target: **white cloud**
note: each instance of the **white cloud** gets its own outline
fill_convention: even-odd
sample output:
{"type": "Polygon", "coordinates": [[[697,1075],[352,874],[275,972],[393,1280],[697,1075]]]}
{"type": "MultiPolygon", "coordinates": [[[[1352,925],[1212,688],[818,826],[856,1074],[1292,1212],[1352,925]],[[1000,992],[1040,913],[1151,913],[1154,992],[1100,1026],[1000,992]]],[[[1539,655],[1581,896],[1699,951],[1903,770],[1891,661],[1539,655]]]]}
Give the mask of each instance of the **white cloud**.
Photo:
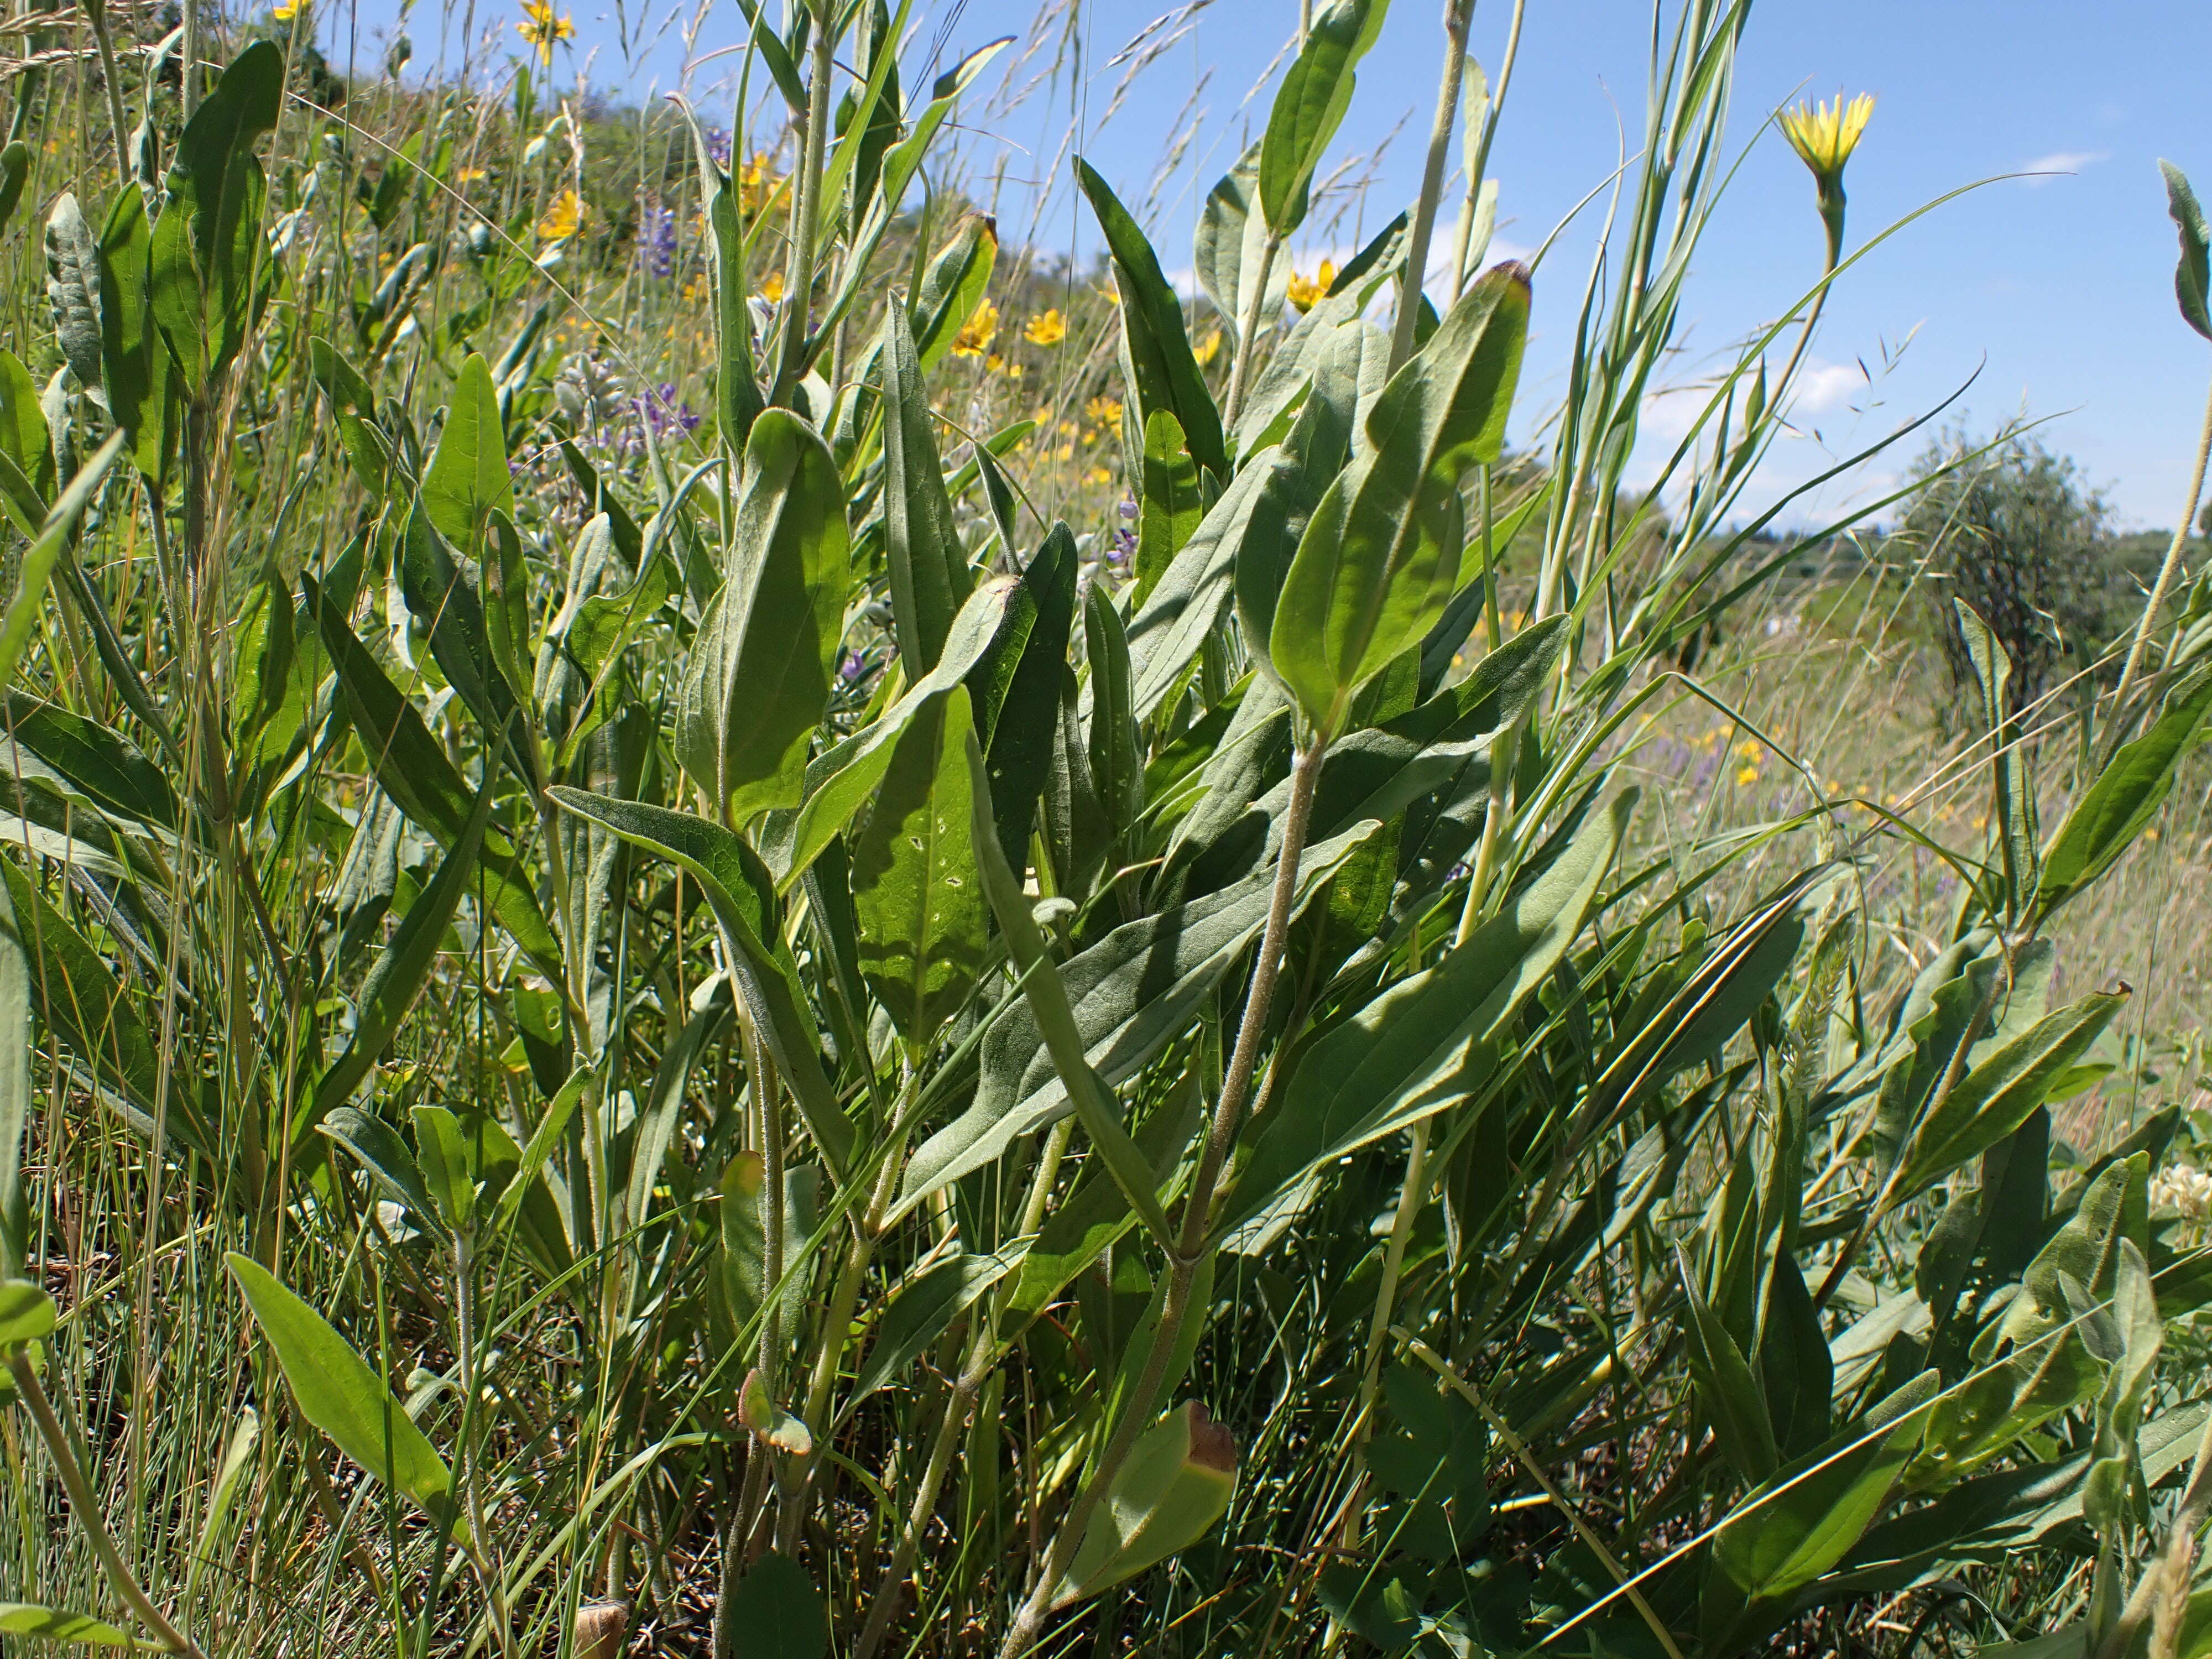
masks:
{"type": "Polygon", "coordinates": [[[1790,400],[1790,410],[1800,415],[1818,415],[1844,405],[1857,389],[1865,384],[1865,373],[1856,363],[1832,364],[1809,359],[1798,374],[1796,388],[1790,400]]]}
{"type": "Polygon", "coordinates": [[[2017,172],[2031,175],[2021,180],[2030,187],[2039,188],[2052,181],[2055,177],[2076,173],[2086,167],[2110,158],[2110,151],[2059,151],[2043,155],[2023,163],[2017,172]]]}

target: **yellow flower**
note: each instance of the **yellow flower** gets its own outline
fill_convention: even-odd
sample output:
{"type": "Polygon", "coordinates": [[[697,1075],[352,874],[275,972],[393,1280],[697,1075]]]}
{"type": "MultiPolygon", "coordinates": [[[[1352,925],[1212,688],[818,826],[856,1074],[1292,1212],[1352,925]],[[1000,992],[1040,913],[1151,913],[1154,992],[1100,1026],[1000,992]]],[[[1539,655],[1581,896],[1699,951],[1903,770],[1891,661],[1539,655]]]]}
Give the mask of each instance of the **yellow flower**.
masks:
{"type": "Polygon", "coordinates": [[[555,44],[574,37],[574,29],[571,17],[565,14],[556,14],[549,0],[522,0],[522,9],[527,21],[515,26],[517,31],[527,43],[535,47],[542,65],[550,69],[555,44]]]}
{"type": "Polygon", "coordinates": [[[1736,752],[1740,757],[1747,760],[1756,760],[1762,752],[1761,745],[1755,740],[1747,739],[1737,745],[1736,752]]]}
{"type": "Polygon", "coordinates": [[[583,208],[577,192],[571,189],[563,191],[552,202],[536,226],[537,234],[541,240],[556,242],[574,234],[580,227],[583,216],[583,208]]]}
{"type": "Polygon", "coordinates": [[[1103,485],[1110,482],[1111,474],[1104,465],[1094,465],[1085,474],[1084,482],[1091,485],[1103,485]]]}
{"type": "Polygon", "coordinates": [[[985,366],[988,372],[994,374],[1005,374],[1009,380],[1018,380],[1023,377],[1024,371],[1024,366],[1018,362],[1010,362],[995,352],[986,356],[985,366]]]}
{"type": "Polygon", "coordinates": [[[1332,261],[1323,259],[1315,277],[1310,280],[1294,270],[1288,282],[1288,297],[1291,305],[1302,313],[1308,311],[1327,295],[1336,277],[1336,269],[1332,261]]]}
{"type": "Polygon", "coordinates": [[[762,282],[760,288],[761,295],[771,304],[780,302],[785,293],[784,279],[781,270],[771,270],[762,282]]]}
{"type": "Polygon", "coordinates": [[[465,184],[482,180],[487,177],[486,169],[476,167],[465,167],[457,170],[455,179],[458,183],[465,184]]]}
{"type": "Polygon", "coordinates": [[[1024,330],[1024,337],[1032,344],[1048,348],[1055,346],[1064,340],[1067,332],[1066,320],[1059,308],[1051,308],[1030,319],[1024,330]]]}
{"type": "Polygon", "coordinates": [[[951,350],[956,356],[981,357],[994,342],[998,328],[1000,314],[994,303],[985,298],[957,335],[951,350]]]}
{"type": "Polygon", "coordinates": [[[1122,416],[1123,407],[1120,399],[1101,394],[1091,398],[1085,404],[1084,413],[1087,419],[1101,426],[1118,426],[1122,416]]]}
{"type": "Polygon", "coordinates": [[[768,170],[768,152],[757,149],[741,169],[739,178],[741,210],[747,216],[757,213],[777,180],[768,170]]]}
{"type": "Polygon", "coordinates": [[[1210,365],[1219,354],[1223,343],[1222,330],[1216,328],[1210,331],[1194,350],[1194,357],[1200,367],[1210,365]]]}
{"type": "Polygon", "coordinates": [[[1739,787],[1747,786],[1757,781],[1760,775],[1759,767],[1747,763],[1735,772],[1735,781],[1739,787]]]}
{"type": "Polygon", "coordinates": [[[272,8],[271,17],[273,21],[280,22],[289,21],[298,15],[301,7],[300,0],[281,0],[272,8]]]}
{"type": "Polygon", "coordinates": [[[1872,94],[1861,94],[1846,103],[1839,95],[1836,101],[1802,105],[1783,113],[1778,119],[1784,137],[1818,179],[1839,175],[1867,125],[1875,102],[1872,94]]]}

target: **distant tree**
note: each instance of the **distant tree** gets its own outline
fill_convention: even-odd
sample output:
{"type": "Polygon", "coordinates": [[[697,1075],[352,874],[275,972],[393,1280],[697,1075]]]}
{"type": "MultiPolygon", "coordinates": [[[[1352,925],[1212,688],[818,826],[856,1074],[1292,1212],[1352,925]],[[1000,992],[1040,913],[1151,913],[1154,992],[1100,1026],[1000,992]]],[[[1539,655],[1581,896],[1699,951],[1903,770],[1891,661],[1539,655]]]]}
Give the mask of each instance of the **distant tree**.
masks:
{"type": "Polygon", "coordinates": [[[1977,684],[1951,600],[1962,600],[1978,614],[2012,658],[2010,702],[2016,709],[2039,699],[2059,679],[2092,661],[2115,623],[2119,597],[2111,505],[2084,481],[2079,465],[2027,434],[2010,434],[1985,453],[1966,460],[1982,444],[1956,430],[1935,441],[1914,463],[1913,477],[1925,482],[1893,535],[1934,580],[1924,582],[1952,687],[1963,694],[1977,684]]]}

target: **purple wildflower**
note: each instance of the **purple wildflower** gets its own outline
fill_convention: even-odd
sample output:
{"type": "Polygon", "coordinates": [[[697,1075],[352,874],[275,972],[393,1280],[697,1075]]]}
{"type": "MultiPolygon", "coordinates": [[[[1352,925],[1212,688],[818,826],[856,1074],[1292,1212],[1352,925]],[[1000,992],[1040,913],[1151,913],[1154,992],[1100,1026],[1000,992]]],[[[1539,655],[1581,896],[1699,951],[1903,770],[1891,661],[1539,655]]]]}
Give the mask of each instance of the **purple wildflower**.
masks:
{"type": "Polygon", "coordinates": [[[665,204],[648,205],[644,210],[641,245],[650,275],[664,280],[672,275],[676,258],[678,237],[675,210],[665,204]]]}
{"type": "Polygon", "coordinates": [[[716,127],[710,127],[706,131],[708,152],[717,166],[726,171],[731,162],[732,149],[732,136],[730,131],[716,127]]]}
{"type": "Polygon", "coordinates": [[[1138,502],[1133,499],[1126,498],[1118,504],[1117,509],[1120,518],[1125,520],[1133,520],[1138,517],[1139,509],[1138,502]]]}

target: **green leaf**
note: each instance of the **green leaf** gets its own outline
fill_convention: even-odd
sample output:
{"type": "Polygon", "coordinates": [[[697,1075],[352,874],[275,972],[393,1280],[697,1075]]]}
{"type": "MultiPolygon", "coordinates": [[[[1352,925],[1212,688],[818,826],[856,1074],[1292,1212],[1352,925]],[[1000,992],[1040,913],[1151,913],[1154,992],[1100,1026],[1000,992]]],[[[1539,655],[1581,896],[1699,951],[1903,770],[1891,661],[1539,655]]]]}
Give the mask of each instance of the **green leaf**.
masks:
{"type": "Polygon", "coordinates": [[[52,1334],[58,1322],[58,1312],[51,1297],[40,1285],[26,1280],[10,1279],[0,1281],[0,1349],[14,1350],[52,1334]]]}
{"type": "Polygon", "coordinates": [[[751,1020],[774,1057],[833,1174],[842,1179],[853,1140],[853,1130],[821,1066],[820,1041],[787,948],[769,924],[774,892],[772,878],[742,839],[714,823],[657,806],[556,785],[546,793],[559,807],[610,829],[622,839],[673,861],[698,879],[715,917],[751,1020]]]}
{"type": "Polygon", "coordinates": [[[935,667],[912,682],[891,708],[871,725],[825,752],[809,767],[805,799],[793,831],[793,853],[779,884],[787,890],[795,884],[830,841],[849,823],[881,781],[908,724],[934,705],[932,701],[963,684],[995,639],[1015,593],[1014,578],[994,578],[977,588],[956,617],[935,667]]]}
{"type": "MultiPolygon", "coordinates": [[[[309,605],[318,619],[349,719],[380,785],[404,815],[449,851],[460,839],[471,816],[474,795],[413,706],[400,692],[347,624],[341,611],[311,579],[302,578],[309,605]]],[[[562,982],[562,952],[521,864],[504,839],[487,831],[480,866],[491,910],[532,962],[556,983],[562,982]]]]}
{"type": "Polygon", "coordinates": [[[1218,414],[1191,352],[1182,304],[1168,283],[1152,247],[1124,206],[1087,161],[1078,158],[1078,179],[1097,217],[1115,264],[1124,329],[1124,348],[1141,415],[1148,421],[1153,411],[1164,410],[1176,416],[1196,464],[1224,481],[1231,476],[1218,414]]]}
{"type": "Polygon", "coordinates": [[[119,732],[54,703],[40,701],[21,691],[10,691],[4,696],[7,741],[35,756],[112,817],[174,830],[179,824],[177,799],[162,770],[119,732]]]}
{"type": "Polygon", "coordinates": [[[2170,215],[2176,225],[2179,240],[2179,257],[2175,276],[2175,293],[2184,319],[2200,335],[2212,340],[2212,313],[2208,313],[2208,289],[2212,288],[2212,260],[2208,260],[2208,233],[2205,216],[2185,176],[2175,166],[2161,158],[2159,164],[2167,192],[2170,215]]]}
{"type": "Polygon", "coordinates": [[[52,501],[57,481],[57,463],[49,428],[42,408],[39,387],[22,362],[12,353],[0,349],[0,450],[33,488],[38,506],[29,515],[34,524],[52,501]]]}
{"type": "Polygon", "coordinates": [[[951,350],[960,333],[985,297],[999,249],[994,221],[988,215],[972,212],[963,215],[945,246],[933,258],[917,285],[908,311],[920,372],[926,374],[951,350]]]}
{"type": "Polygon", "coordinates": [[[216,1559],[219,1544],[240,1483],[250,1465],[252,1451],[259,1435],[260,1414],[251,1406],[240,1407],[238,1418],[213,1480],[198,1547],[194,1552],[179,1607],[191,1607],[206,1567],[216,1559]]]}
{"type": "Polygon", "coordinates": [[[910,680],[918,679],[938,664],[956,615],[969,596],[972,582],[952,518],[915,342],[905,307],[893,304],[886,311],[882,342],[884,420],[884,512],[893,617],[900,655],[910,680]]]}
{"type": "Polygon", "coordinates": [[[341,444],[359,480],[373,497],[380,499],[385,493],[391,461],[390,446],[377,420],[376,401],[371,387],[357,368],[325,340],[315,337],[309,341],[310,365],[314,379],[325,395],[338,428],[341,444]]]}
{"type": "Polygon", "coordinates": [[[1338,731],[1352,693],[1402,652],[1419,643],[1457,589],[1462,531],[1459,483],[1468,468],[1499,454],[1526,335],[1529,292],[1525,268],[1508,262],[1473,283],[1424,348],[1391,380],[1365,419],[1366,447],[1332,483],[1305,529],[1275,611],[1268,652],[1276,671],[1320,730],[1338,731]]]}
{"type": "Polygon", "coordinates": [[[137,188],[123,188],[112,203],[100,234],[99,254],[101,345],[105,388],[112,417],[129,434],[133,463],[144,477],[158,483],[166,469],[173,436],[171,366],[167,350],[157,340],[149,303],[152,234],[143,197],[137,188]]]}
{"type": "Polygon", "coordinates": [[[1741,1347],[1699,1292],[1695,1274],[1685,1260],[1680,1262],[1691,1318],[1685,1330],[1689,1363],[1698,1400],[1712,1425],[1723,1453],[1747,1482],[1754,1484],[1772,1476],[1780,1461],[1771,1422],[1757,1381],[1741,1347]]]}
{"type": "MultiPolygon", "coordinates": [[[[1241,328],[1252,284],[1258,283],[1267,228],[1263,216],[1255,213],[1261,143],[1255,142],[1208,193],[1194,236],[1194,262],[1200,283],[1220,317],[1234,349],[1242,349],[1241,328]]],[[[1261,306],[1259,332],[1265,332],[1282,310],[1290,272],[1289,261],[1278,258],[1268,276],[1268,290],[1261,306]]]]}
{"type": "Polygon", "coordinates": [[[31,1064],[33,945],[25,939],[6,883],[0,883],[0,1279],[27,1272],[30,1237],[28,1209],[21,1177],[24,1140],[33,1109],[31,1064]]]}
{"type": "Polygon", "coordinates": [[[90,399],[106,408],[100,324],[100,288],[99,246],[73,192],[64,191],[56,200],[45,226],[45,247],[48,274],[46,287],[62,356],[90,399]]]}
{"type": "Polygon", "coordinates": [[[1113,602],[1101,585],[1093,582],[1086,592],[1085,605],[1085,647],[1090,666],[1090,726],[1086,750],[1093,784],[1109,823],[1116,826],[1133,825],[1143,809],[1143,744],[1133,708],[1127,637],[1113,602]]]}
{"type": "Polygon", "coordinates": [[[2054,835],[2045,857],[2031,911],[2039,924],[2103,875],[2148,826],[2170,793],[2179,763],[2198,743],[2208,713],[2212,713],[2212,670],[2200,672],[2174,690],[2145,734],[2119,747],[2094,782],[2075,803],[2054,835]]]}
{"type": "Polygon", "coordinates": [[[967,688],[957,685],[911,721],[897,742],[876,800],[851,849],[851,890],[860,927],[859,963],[861,974],[908,1042],[919,1051],[966,998],[982,964],[987,942],[985,905],[971,834],[975,816],[966,756],[973,729],[967,688]]]}
{"type": "Polygon", "coordinates": [[[1267,222],[1279,237],[1294,231],[1307,216],[1312,176],[1349,106],[1354,88],[1354,67],[1376,40],[1388,9],[1387,0],[1335,0],[1316,15],[1272,106],[1259,163],[1259,191],[1267,222]]]}
{"type": "Polygon", "coordinates": [[[2064,1287],[2069,1278],[2095,1298],[2109,1297],[2115,1284],[2122,1242],[2132,1241],[2139,1250],[2148,1248],[2148,1153],[2139,1152],[2109,1166],[2091,1182],[2071,1216],[2022,1273],[2021,1289],[2007,1308],[2001,1324],[1984,1334],[1990,1346],[2003,1341],[2022,1348],[2063,1328],[2075,1316],[2064,1287]]]}
{"type": "Polygon", "coordinates": [[[185,125],[167,179],[168,200],[154,228],[150,251],[151,309],[189,392],[197,398],[225,370],[244,343],[251,320],[252,288],[268,253],[260,231],[265,180],[252,147],[276,127],[281,108],[285,69],[284,52],[271,40],[250,45],[228,67],[185,125]]]}
{"type": "Polygon", "coordinates": [[[1097,1595],[1194,1544],[1218,1523],[1229,1508],[1236,1486],[1237,1450],[1229,1430],[1210,1419],[1203,1406],[1194,1400],[1169,1413],[1139,1437],[1092,1516],[1064,1578],[1053,1592],[1052,1605],[1058,1608],[1097,1595]]]}
{"type": "MultiPolygon", "coordinates": [[[[714,274],[716,349],[715,404],[719,436],[732,459],[742,454],[762,404],[752,356],[752,316],[744,288],[744,234],[739,221],[739,201],[728,177],[714,157],[710,137],[687,102],[678,104],[692,133],[714,274]]],[[[757,26],[756,37],[775,41],[772,31],[757,26]]]]}
{"type": "Polygon", "coordinates": [[[14,139],[0,149],[0,231],[4,231],[20,204],[30,167],[31,155],[29,146],[22,139],[14,139]]]}
{"type": "Polygon", "coordinates": [[[787,1556],[769,1551],[748,1568],[732,1592],[729,1625],[734,1634],[733,1659],[823,1659],[830,1650],[830,1621],[824,1601],[803,1568],[787,1556]]]}
{"type": "Polygon", "coordinates": [[[2049,1097],[2053,1089],[2127,1002],[2127,991],[2096,993],[2045,1018],[1972,1067],[1933,1108],[1908,1143],[1889,1203],[1893,1207],[1917,1195],[1944,1174],[1978,1156],[2013,1133],[2049,1097]]]}
{"type": "Polygon", "coordinates": [[[356,1024],[346,1048],[318,1079],[310,1103],[293,1127],[295,1140],[312,1132],[327,1113],[348,1101],[394,1038],[423,988],[442,947],[446,932],[475,874],[494,794],[494,776],[488,774],[466,824],[370,969],[356,1000],[356,1024]]]}
{"type": "Polygon", "coordinates": [[[422,1170],[398,1135],[380,1118],[349,1105],[333,1109],[317,1127],[319,1132],[344,1148],[370,1176],[392,1199],[406,1208],[425,1229],[442,1243],[451,1243],[443,1211],[434,1200],[422,1170]]]}
{"type": "Polygon", "coordinates": [[[90,1616],[27,1602],[0,1602],[0,1632],[42,1640],[118,1647],[137,1646],[133,1638],[118,1627],[90,1616]]]}
{"type": "Polygon", "coordinates": [[[1024,1246],[1018,1244],[990,1255],[960,1255],[943,1258],[900,1286],[886,1305],[868,1356],[839,1411],[848,1413],[863,1399],[889,1385],[945,1334],[952,1323],[1021,1261],[1024,1246]]]}
{"type": "Polygon", "coordinates": [[[111,434],[54,501],[30,547],[23,554],[15,592],[0,624],[0,687],[12,680],[17,663],[33,630],[56,564],[64,555],[81,520],[124,445],[125,434],[119,430],[111,434]]]}
{"type": "Polygon", "coordinates": [[[450,1472],[431,1443],[390,1389],[330,1324],[258,1262],[234,1251],[225,1260],[276,1358],[303,1416],[374,1479],[409,1498],[434,1522],[449,1524],[454,1537],[465,1542],[469,1529],[454,1498],[450,1472]]]}
{"type": "Polygon", "coordinates": [[[1433,967],[1394,985],[1305,1048],[1253,1141],[1251,1154],[1215,1225],[1216,1237],[1226,1236],[1326,1164],[1467,1098],[1484,1087],[1495,1066],[1499,1034],[1517,1007],[1550,975],[1582,927],[1633,810],[1636,793],[1628,790],[1588,818],[1562,856],[1433,967]]]}
{"type": "Polygon", "coordinates": [[[448,1231],[465,1233],[474,1214],[476,1193],[475,1163],[458,1118],[448,1107],[427,1103],[411,1107],[423,1184],[448,1231]]]}
{"type": "Polygon", "coordinates": [[[1186,447],[1181,427],[1171,412],[1158,410],[1146,422],[1137,550],[1133,562],[1134,592],[1132,608],[1139,608],[1176,556],[1190,540],[1206,507],[1198,473],[1186,447]]]}
{"type": "Polygon", "coordinates": [[[472,556],[492,511],[514,515],[514,495],[507,462],[497,390],[482,354],[472,353],[466,358],[453,391],[438,444],[422,481],[420,499],[431,523],[452,547],[472,556]]]}
{"type": "Polygon", "coordinates": [[[1026,867],[1037,801],[1048,776],[1079,578],[1079,557],[1073,538],[1065,523],[1056,523],[1022,574],[1022,589],[1034,608],[1030,626],[1009,678],[987,749],[992,813],[1008,866],[1018,872],[1026,867]]]}
{"type": "Polygon", "coordinates": [[[1699,1609],[1707,1651],[1744,1652],[1786,1617],[1793,1595],[1840,1560],[1884,1506],[1901,1468],[1920,1437],[1939,1379],[1929,1370],[1877,1408],[1867,1421],[1784,1468],[1737,1504],[1717,1529],[1699,1609]]]}
{"type": "Polygon", "coordinates": [[[828,707],[842,631],[851,563],[843,483],[828,447],[811,426],[787,410],[766,410],[755,420],[747,440],[722,587],[707,608],[684,672],[675,730],[678,759],[707,796],[740,824],[762,811],[799,805],[808,745],[828,707]]]}
{"type": "MultiPolygon", "coordinates": [[[[947,1184],[996,1160],[1015,1139],[1048,1126],[1073,1110],[1066,1077],[1079,1056],[1106,1090],[1131,1079],[1197,1019],[1208,998],[1261,935],[1272,894],[1273,872],[1270,867],[1207,896],[1124,925],[1055,969],[1050,976],[1069,1012],[1073,1031],[1052,1032],[1029,998],[999,1018],[983,1041],[977,1091],[968,1109],[915,1149],[889,1220],[899,1218],[947,1184]],[[1063,1068],[1048,1036],[1067,1048],[1070,1064],[1063,1068]]],[[[1293,903],[1295,917],[1374,828],[1364,823],[1306,851],[1293,903]]],[[[1148,1173],[1130,1177],[1148,1195],[1148,1173]]],[[[1003,931],[1009,916],[994,900],[1003,931]]],[[[1132,1168],[1145,1171],[1145,1159],[1134,1156],[1132,1168]]]]}
{"type": "Polygon", "coordinates": [[[148,1136],[166,1098],[167,1136],[200,1156],[213,1159],[215,1144],[200,1110],[192,1079],[179,1071],[170,1073],[165,1097],[159,1055],[137,1003],[87,941],[45,898],[27,875],[12,860],[0,861],[19,934],[32,955],[31,991],[39,1016],[91,1068],[139,1133],[148,1136]]]}

